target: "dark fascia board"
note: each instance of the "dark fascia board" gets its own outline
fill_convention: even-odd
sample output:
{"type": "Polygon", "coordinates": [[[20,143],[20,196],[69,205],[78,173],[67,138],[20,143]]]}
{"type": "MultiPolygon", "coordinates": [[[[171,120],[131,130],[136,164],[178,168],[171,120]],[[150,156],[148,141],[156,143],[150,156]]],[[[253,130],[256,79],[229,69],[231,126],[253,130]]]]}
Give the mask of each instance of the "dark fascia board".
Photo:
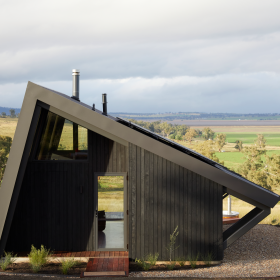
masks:
{"type": "Polygon", "coordinates": [[[72,120],[90,130],[98,130],[100,134],[111,136],[123,143],[131,143],[175,163],[234,191],[242,195],[271,208],[279,201],[280,196],[259,186],[254,185],[244,180],[241,180],[239,176],[233,176],[230,172],[226,172],[175,149],[128,127],[116,122],[114,118],[100,114],[100,112],[93,111],[89,106],[62,94],[35,84],[31,82],[28,82],[27,88],[11,151],[0,191],[0,234],[2,234],[3,227],[11,198],[20,163],[32,118],[32,114],[38,100],[50,106],[50,111],[67,115],[72,120]]]}

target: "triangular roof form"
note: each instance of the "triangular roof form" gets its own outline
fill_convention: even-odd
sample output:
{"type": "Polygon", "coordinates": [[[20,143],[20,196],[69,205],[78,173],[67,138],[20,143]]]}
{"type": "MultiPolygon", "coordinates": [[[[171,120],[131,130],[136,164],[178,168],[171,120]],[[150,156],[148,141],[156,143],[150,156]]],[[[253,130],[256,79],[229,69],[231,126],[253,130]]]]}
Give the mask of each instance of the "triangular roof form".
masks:
{"type": "MultiPolygon", "coordinates": [[[[36,104],[40,103],[48,107],[48,110],[52,112],[115,141],[127,146],[129,142],[203,176],[224,186],[224,192],[231,194],[244,200],[256,206],[262,211],[254,213],[247,217],[249,220],[259,216],[256,221],[265,215],[270,212],[270,208],[274,207],[280,199],[278,195],[247,180],[215,162],[210,160],[195,152],[165,138],[159,136],[138,126],[121,119],[103,115],[102,112],[97,110],[93,111],[91,107],[81,102],[75,100],[66,95],[60,93],[29,82],[27,88],[20,115],[3,181],[0,190],[0,237],[2,237],[4,226],[7,221],[8,211],[13,216],[13,208],[16,204],[18,194],[14,190],[19,174],[20,168],[23,158],[27,145],[28,135],[37,127],[32,127],[32,122],[36,113],[36,104]]],[[[1,239],[0,248],[0,253],[4,248],[1,239]]],[[[245,226],[241,224],[237,230],[239,231],[245,226]]]]}

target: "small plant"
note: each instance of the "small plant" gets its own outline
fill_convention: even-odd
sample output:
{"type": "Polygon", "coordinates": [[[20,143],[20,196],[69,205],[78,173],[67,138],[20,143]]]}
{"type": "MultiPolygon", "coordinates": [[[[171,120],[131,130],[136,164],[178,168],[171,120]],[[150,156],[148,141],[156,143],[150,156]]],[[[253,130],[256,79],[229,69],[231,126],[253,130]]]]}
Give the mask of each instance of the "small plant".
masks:
{"type": "Polygon", "coordinates": [[[199,254],[198,254],[194,257],[190,256],[192,255],[188,256],[188,259],[192,268],[196,268],[198,259],[199,258],[199,254]]]}
{"type": "Polygon", "coordinates": [[[278,220],[274,218],[271,222],[271,224],[276,224],[278,220]]]}
{"type": "Polygon", "coordinates": [[[202,260],[203,260],[206,266],[210,266],[211,265],[211,261],[213,261],[213,257],[214,259],[212,252],[208,252],[208,253],[203,256],[202,255],[202,260]]]}
{"type": "Polygon", "coordinates": [[[151,264],[145,261],[145,258],[139,259],[136,258],[135,261],[143,270],[148,271],[150,269],[151,265],[151,264]]]}
{"type": "Polygon", "coordinates": [[[153,256],[153,254],[149,254],[147,257],[148,262],[152,265],[150,266],[155,266],[159,255],[159,253],[155,253],[153,256]]]}
{"type": "Polygon", "coordinates": [[[175,262],[170,261],[170,262],[171,263],[166,265],[168,269],[169,270],[173,270],[175,268],[176,262],[174,261],[175,262]]]}
{"type": "Polygon", "coordinates": [[[15,262],[16,260],[17,255],[14,255],[14,257],[12,252],[4,252],[5,254],[5,256],[0,259],[0,266],[3,271],[5,271],[9,265],[15,262]]]}
{"type": "Polygon", "coordinates": [[[179,263],[180,267],[183,267],[184,266],[186,261],[185,259],[186,258],[182,256],[182,257],[177,258],[176,261],[177,262],[179,263]]]}
{"type": "Polygon", "coordinates": [[[48,261],[48,259],[52,254],[52,252],[50,252],[50,248],[48,251],[42,244],[40,249],[37,250],[32,244],[30,254],[28,255],[31,267],[33,271],[33,272],[37,273],[48,261]]]}
{"type": "Polygon", "coordinates": [[[178,226],[177,226],[172,234],[170,234],[170,240],[169,245],[165,248],[168,250],[169,254],[170,263],[172,260],[172,253],[177,249],[178,249],[179,246],[178,245],[175,249],[176,237],[178,236],[179,232],[176,230],[178,230],[178,226]]]}
{"type": "Polygon", "coordinates": [[[68,274],[69,269],[73,268],[75,266],[78,264],[78,261],[74,261],[76,260],[73,258],[69,259],[65,259],[67,260],[63,259],[61,262],[61,267],[62,273],[66,275],[67,274],[68,274]]]}

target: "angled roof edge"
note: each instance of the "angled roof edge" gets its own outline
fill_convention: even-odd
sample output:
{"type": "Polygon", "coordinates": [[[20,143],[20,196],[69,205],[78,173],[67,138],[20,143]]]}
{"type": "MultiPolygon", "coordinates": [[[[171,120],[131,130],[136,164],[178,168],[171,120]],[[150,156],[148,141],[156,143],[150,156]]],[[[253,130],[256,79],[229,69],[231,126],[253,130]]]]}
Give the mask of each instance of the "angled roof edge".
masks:
{"type": "Polygon", "coordinates": [[[19,120],[2,184],[0,191],[0,203],[1,207],[0,216],[0,236],[1,236],[18,172],[32,118],[35,107],[38,100],[45,103],[50,106],[51,111],[67,115],[69,119],[91,130],[94,128],[101,132],[113,137],[123,143],[131,143],[177,164],[232,190],[265,206],[272,208],[280,199],[279,195],[269,191],[221,167],[211,165],[201,160],[167,145],[140,132],[132,129],[118,122],[117,119],[110,116],[104,116],[100,110],[92,111],[90,106],[75,100],[66,95],[43,87],[28,81],[27,88],[23,103],[19,120]]]}

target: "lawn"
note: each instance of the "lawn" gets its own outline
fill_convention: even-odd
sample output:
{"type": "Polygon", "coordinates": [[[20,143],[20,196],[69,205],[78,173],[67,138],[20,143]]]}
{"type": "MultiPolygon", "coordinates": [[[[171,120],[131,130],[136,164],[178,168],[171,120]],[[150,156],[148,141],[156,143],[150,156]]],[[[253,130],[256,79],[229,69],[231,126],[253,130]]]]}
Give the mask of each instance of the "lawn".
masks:
{"type": "MultiPolygon", "coordinates": [[[[245,161],[244,157],[245,155],[241,152],[217,152],[216,155],[220,160],[224,161],[225,166],[232,169],[232,168],[236,169],[241,164],[245,161]]],[[[267,155],[270,156],[274,154],[280,155],[280,150],[269,150],[268,152],[267,150],[267,155]]],[[[262,158],[264,159],[264,155],[262,158]]]]}
{"type": "MultiPolygon", "coordinates": [[[[236,140],[240,140],[245,144],[253,144],[255,139],[257,138],[257,133],[239,133],[225,132],[226,136],[227,136],[226,141],[230,143],[235,143],[236,140]]],[[[263,133],[264,136],[267,141],[267,143],[266,144],[270,146],[280,146],[280,133],[263,133]]]]}

